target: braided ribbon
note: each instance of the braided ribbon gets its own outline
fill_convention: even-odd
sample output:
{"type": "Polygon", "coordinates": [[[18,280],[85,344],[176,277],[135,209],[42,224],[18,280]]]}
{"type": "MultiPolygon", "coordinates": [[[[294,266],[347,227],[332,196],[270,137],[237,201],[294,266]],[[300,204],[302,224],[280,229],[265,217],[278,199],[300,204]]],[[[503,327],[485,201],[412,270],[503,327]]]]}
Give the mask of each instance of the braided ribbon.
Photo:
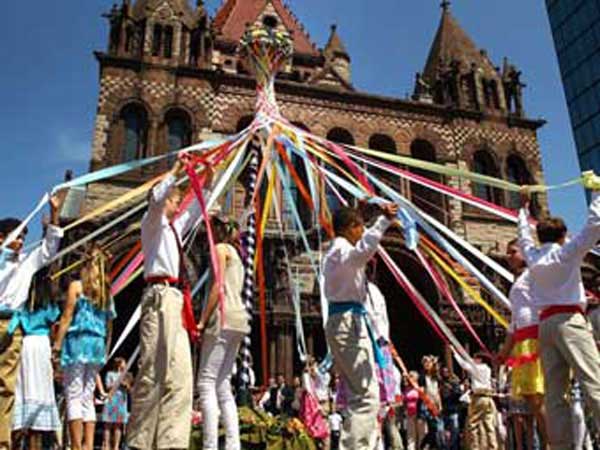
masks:
{"type": "Polygon", "coordinates": [[[288,31],[283,31],[268,27],[254,25],[249,27],[241,38],[239,50],[240,56],[246,59],[250,69],[254,73],[257,83],[257,91],[256,108],[257,116],[264,115],[270,117],[278,117],[281,121],[281,117],[275,96],[275,76],[290,59],[293,53],[293,41],[288,31]]]}

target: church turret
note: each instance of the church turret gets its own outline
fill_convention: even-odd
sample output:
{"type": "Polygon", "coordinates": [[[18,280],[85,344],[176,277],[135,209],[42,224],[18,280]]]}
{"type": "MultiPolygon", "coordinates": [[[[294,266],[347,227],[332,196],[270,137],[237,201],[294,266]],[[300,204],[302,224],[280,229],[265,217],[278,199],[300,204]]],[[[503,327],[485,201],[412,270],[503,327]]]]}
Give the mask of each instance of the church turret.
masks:
{"type": "Polygon", "coordinates": [[[326,59],[326,64],[329,64],[347,84],[351,84],[351,59],[337,31],[337,25],[333,24],[331,27],[331,33],[328,41],[324,49],[323,53],[326,59]]]}
{"type": "MultiPolygon", "coordinates": [[[[507,81],[493,64],[485,50],[479,49],[471,38],[462,28],[452,14],[449,1],[445,0],[441,3],[442,11],[441,20],[429,53],[423,73],[417,74],[413,99],[417,101],[427,101],[463,109],[469,109],[483,111],[493,114],[506,113],[508,109],[505,94],[507,90],[507,81]]],[[[510,86],[513,91],[517,91],[516,84],[514,80],[510,86]]],[[[512,94],[512,98],[516,98],[516,94],[512,94]]]]}

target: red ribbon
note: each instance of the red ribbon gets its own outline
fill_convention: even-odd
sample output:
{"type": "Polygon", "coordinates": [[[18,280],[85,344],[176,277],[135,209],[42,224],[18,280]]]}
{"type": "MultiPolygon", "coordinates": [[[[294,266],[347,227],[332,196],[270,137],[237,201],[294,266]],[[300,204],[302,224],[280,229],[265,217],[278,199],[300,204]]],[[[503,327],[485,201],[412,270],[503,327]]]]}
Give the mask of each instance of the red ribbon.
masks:
{"type": "Polygon", "coordinates": [[[192,188],[200,205],[202,214],[206,223],[207,233],[210,251],[211,262],[215,276],[215,280],[218,286],[219,302],[219,308],[221,315],[221,327],[224,323],[224,287],[222,273],[217,254],[211,223],[202,190],[206,178],[204,175],[201,180],[193,167],[193,163],[191,161],[186,164],[185,168],[191,183],[192,188]]]}

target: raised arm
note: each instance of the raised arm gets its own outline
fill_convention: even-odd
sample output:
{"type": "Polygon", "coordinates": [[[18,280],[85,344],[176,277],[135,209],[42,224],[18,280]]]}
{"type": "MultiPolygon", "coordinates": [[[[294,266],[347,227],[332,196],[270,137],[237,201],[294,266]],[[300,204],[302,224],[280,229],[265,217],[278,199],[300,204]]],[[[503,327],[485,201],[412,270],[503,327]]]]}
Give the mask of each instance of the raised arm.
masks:
{"type": "Polygon", "coordinates": [[[383,215],[378,218],[373,226],[365,230],[360,240],[353,246],[347,246],[341,250],[340,261],[343,264],[350,264],[356,266],[363,266],[373,257],[382,238],[387,229],[390,225],[392,220],[396,215],[398,210],[398,206],[394,204],[387,204],[382,206],[383,215]]]}
{"type": "Polygon", "coordinates": [[[50,220],[47,226],[45,235],[41,245],[30,253],[27,257],[25,264],[29,264],[33,274],[49,263],[58,251],[63,234],[63,230],[59,226],[59,215],[67,193],[65,189],[52,196],[49,201],[50,211],[50,220]]]}
{"type": "MultiPolygon", "coordinates": [[[[201,215],[201,210],[199,202],[196,198],[194,198],[186,211],[185,211],[175,220],[174,225],[182,238],[185,235],[193,225],[197,222],[201,215]]],[[[202,193],[206,203],[211,193],[212,185],[214,173],[212,168],[208,167],[206,170],[206,178],[204,184],[205,187],[202,193]]]]}
{"type": "Polygon", "coordinates": [[[521,206],[518,217],[518,242],[524,257],[529,265],[533,264],[537,247],[534,239],[529,221],[529,215],[530,199],[528,191],[524,188],[521,193],[521,206]]]}
{"type": "Polygon", "coordinates": [[[455,359],[461,368],[465,371],[471,375],[474,375],[476,371],[474,366],[468,361],[460,355],[459,354],[454,348],[452,348],[452,352],[455,359]]]}
{"type": "Polygon", "coordinates": [[[592,194],[592,200],[590,204],[587,222],[583,229],[577,235],[562,246],[559,255],[560,260],[565,262],[577,259],[583,259],[587,252],[592,249],[600,238],[600,191],[594,191],[592,194]]]}

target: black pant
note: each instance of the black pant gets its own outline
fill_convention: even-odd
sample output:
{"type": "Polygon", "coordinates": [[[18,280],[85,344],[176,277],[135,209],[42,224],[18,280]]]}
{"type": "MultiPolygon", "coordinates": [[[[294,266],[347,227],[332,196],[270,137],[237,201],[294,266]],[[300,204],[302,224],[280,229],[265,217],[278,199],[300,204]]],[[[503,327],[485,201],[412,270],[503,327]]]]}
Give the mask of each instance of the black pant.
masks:
{"type": "Polygon", "coordinates": [[[331,432],[330,441],[330,446],[331,450],[337,450],[339,449],[340,439],[340,431],[333,431],[331,432]]]}

